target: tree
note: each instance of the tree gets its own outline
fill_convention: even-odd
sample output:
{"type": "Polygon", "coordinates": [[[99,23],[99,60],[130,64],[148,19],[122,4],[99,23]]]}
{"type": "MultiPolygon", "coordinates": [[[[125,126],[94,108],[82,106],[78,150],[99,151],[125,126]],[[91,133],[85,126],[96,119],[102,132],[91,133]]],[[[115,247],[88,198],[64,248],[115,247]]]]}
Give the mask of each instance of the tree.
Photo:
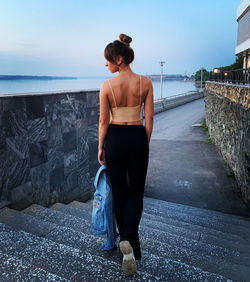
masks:
{"type": "MultiPolygon", "coordinates": [[[[202,71],[202,81],[205,82],[207,80],[209,80],[209,72],[207,72],[207,70],[203,68],[202,71]]],[[[200,81],[201,79],[201,69],[199,70],[195,73],[195,81],[200,81]]]]}
{"type": "Polygon", "coordinates": [[[224,69],[225,71],[239,69],[243,68],[243,57],[236,57],[235,62],[232,64],[228,66],[220,67],[218,69],[223,71],[224,69]]]}

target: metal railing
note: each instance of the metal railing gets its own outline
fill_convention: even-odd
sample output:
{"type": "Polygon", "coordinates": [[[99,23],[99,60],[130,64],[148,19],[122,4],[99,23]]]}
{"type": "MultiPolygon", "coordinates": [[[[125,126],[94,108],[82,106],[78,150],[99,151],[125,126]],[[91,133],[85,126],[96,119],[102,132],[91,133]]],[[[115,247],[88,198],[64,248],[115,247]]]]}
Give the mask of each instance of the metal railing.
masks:
{"type": "Polygon", "coordinates": [[[212,72],[210,72],[210,80],[212,81],[216,81],[230,83],[246,84],[250,84],[250,68],[244,68],[246,69],[241,69],[225,71],[220,70],[216,69],[212,72]]]}
{"type": "Polygon", "coordinates": [[[181,93],[176,95],[169,96],[161,98],[158,98],[154,99],[154,102],[159,102],[169,100],[171,100],[175,98],[185,97],[189,97],[190,95],[195,94],[199,92],[202,92],[202,90],[198,91],[190,91],[185,93],[181,93]]]}

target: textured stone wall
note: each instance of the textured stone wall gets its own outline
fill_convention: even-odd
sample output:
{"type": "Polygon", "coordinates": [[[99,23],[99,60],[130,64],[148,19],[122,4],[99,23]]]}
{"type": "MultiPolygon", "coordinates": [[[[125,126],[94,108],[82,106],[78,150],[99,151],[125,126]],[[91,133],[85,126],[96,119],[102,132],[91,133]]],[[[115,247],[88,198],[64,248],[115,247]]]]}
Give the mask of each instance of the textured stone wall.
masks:
{"type": "Polygon", "coordinates": [[[220,150],[225,160],[234,172],[238,185],[239,192],[240,192],[244,201],[250,209],[250,108],[249,102],[250,100],[250,86],[243,86],[231,85],[223,83],[208,82],[206,85],[205,98],[206,120],[211,136],[220,150]]]}
{"type": "Polygon", "coordinates": [[[68,202],[74,199],[87,200],[90,196],[92,181],[98,167],[97,157],[98,139],[97,135],[99,114],[99,91],[78,92],[66,92],[45,94],[23,95],[5,95],[0,97],[0,201],[10,201],[13,208],[21,209],[32,203],[36,203],[47,206],[55,202],[68,202]]]}
{"type": "Polygon", "coordinates": [[[206,82],[206,91],[209,91],[218,94],[223,97],[227,98],[231,101],[235,103],[239,104],[247,108],[250,108],[250,103],[249,86],[238,85],[226,83],[212,82],[206,82]]]}

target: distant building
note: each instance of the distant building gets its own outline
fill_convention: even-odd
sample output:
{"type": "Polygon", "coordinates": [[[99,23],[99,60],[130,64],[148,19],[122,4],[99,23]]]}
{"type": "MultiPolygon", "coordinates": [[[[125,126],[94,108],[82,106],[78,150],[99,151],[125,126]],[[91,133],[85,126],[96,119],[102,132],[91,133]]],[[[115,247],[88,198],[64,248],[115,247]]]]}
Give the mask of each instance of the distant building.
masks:
{"type": "Polygon", "coordinates": [[[238,28],[237,45],[235,51],[235,55],[239,56],[243,56],[243,68],[250,68],[250,0],[242,0],[239,5],[237,9],[237,16],[238,28]]]}
{"type": "MultiPolygon", "coordinates": [[[[151,75],[150,76],[151,80],[160,80],[161,79],[161,75],[153,74],[151,75]]],[[[167,77],[167,75],[162,75],[163,80],[165,80],[167,77]]]]}
{"type": "MultiPolygon", "coordinates": [[[[184,75],[184,76],[180,74],[168,74],[170,75],[163,74],[162,77],[163,81],[170,80],[183,80],[191,77],[188,77],[190,76],[184,75]]],[[[153,81],[160,81],[161,79],[161,75],[157,74],[152,74],[147,76],[153,81]]]]}

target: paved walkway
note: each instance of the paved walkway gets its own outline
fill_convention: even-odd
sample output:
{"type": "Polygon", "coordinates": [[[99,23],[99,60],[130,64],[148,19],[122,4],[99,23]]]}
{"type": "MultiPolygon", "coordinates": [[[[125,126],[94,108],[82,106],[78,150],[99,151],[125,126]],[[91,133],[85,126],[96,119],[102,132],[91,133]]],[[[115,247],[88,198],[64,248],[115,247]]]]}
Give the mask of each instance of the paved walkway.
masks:
{"type": "Polygon", "coordinates": [[[209,142],[203,127],[193,127],[192,125],[201,123],[205,116],[205,108],[204,99],[202,98],[159,114],[155,116],[153,133],[150,148],[150,158],[147,178],[145,190],[145,196],[172,202],[238,215],[250,217],[250,211],[238,195],[236,181],[228,176],[228,171],[221,155],[215,144],[209,142]]]}

